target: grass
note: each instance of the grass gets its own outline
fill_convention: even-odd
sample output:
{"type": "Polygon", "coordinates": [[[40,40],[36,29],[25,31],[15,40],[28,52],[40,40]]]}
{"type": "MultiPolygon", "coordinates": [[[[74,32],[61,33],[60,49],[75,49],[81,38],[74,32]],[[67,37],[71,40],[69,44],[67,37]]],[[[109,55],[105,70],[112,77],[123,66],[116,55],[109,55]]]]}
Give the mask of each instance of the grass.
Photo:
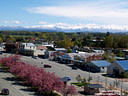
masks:
{"type": "Polygon", "coordinates": [[[0,67],[1,67],[8,71],[9,67],[5,66],[0,63],[0,67]]]}
{"type": "Polygon", "coordinates": [[[86,82],[87,83],[71,83],[74,85],[79,86],[77,87],[87,86],[87,84],[90,84],[86,82]]]}
{"type": "Polygon", "coordinates": [[[40,93],[44,96],[61,96],[59,94],[55,93],[46,92],[42,92],[40,93]]]}

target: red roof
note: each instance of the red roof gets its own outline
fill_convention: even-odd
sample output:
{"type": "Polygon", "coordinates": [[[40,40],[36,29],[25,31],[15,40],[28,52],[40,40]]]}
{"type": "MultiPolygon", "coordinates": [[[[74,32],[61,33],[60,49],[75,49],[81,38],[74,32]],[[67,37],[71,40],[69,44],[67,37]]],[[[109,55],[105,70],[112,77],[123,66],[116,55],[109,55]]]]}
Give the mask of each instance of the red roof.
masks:
{"type": "Polygon", "coordinates": [[[37,50],[43,49],[47,49],[47,47],[45,46],[37,46],[37,50]]]}

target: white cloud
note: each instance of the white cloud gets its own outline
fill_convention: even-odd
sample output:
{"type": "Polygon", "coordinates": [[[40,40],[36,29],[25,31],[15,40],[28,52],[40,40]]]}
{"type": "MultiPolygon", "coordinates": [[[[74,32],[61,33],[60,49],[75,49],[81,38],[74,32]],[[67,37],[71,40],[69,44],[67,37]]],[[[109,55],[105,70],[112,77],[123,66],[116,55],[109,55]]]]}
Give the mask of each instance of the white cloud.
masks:
{"type": "Polygon", "coordinates": [[[123,9],[116,7],[109,6],[107,7],[101,6],[103,5],[97,6],[90,6],[82,5],[79,5],[75,6],[55,6],[41,7],[37,7],[29,9],[27,10],[35,13],[45,14],[59,16],[74,17],[79,17],[77,18],[85,17],[83,18],[90,17],[125,17],[127,18],[128,13],[128,9],[123,9]]]}
{"type": "Polygon", "coordinates": [[[22,22],[18,21],[10,21],[11,23],[20,24],[22,22]]]}
{"type": "Polygon", "coordinates": [[[17,24],[21,24],[21,22],[19,21],[0,21],[3,23],[12,23],[17,24]]]}
{"type": "Polygon", "coordinates": [[[97,1],[89,2],[84,2],[84,4],[77,3],[79,4],[75,5],[77,4],[68,5],[70,4],[61,6],[60,5],[58,6],[50,6],[40,7],[28,8],[27,10],[33,13],[44,14],[55,16],[60,16],[64,17],[77,18],[87,20],[98,22],[106,22],[113,24],[117,24],[115,23],[121,24],[119,23],[123,24],[123,21],[126,25],[127,24],[128,16],[128,8],[126,8],[126,7],[128,3],[128,2],[124,2],[120,1],[119,3],[119,0],[116,3],[116,0],[109,2],[106,1],[108,0],[101,0],[97,1]]]}

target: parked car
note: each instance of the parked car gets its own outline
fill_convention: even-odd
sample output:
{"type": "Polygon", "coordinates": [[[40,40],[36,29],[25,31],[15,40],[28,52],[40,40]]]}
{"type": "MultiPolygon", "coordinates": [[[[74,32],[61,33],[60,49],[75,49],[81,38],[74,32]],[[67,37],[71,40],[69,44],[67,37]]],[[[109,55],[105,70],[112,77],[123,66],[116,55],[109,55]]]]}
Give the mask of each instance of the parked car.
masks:
{"type": "Polygon", "coordinates": [[[38,59],[38,56],[32,56],[32,58],[37,59],[38,59]]]}
{"type": "Polygon", "coordinates": [[[78,68],[76,66],[72,66],[72,70],[73,69],[77,70],[78,68]]]}
{"type": "Polygon", "coordinates": [[[44,68],[50,68],[53,67],[47,64],[44,64],[44,68]]]}
{"type": "Polygon", "coordinates": [[[0,50],[0,54],[3,54],[2,50],[1,52],[0,50]]]}
{"type": "Polygon", "coordinates": [[[9,95],[9,90],[6,88],[5,88],[1,90],[1,94],[4,95],[9,95]]]}
{"type": "Polygon", "coordinates": [[[65,76],[64,79],[67,79],[69,82],[71,79],[71,77],[69,76],[65,76]]]}

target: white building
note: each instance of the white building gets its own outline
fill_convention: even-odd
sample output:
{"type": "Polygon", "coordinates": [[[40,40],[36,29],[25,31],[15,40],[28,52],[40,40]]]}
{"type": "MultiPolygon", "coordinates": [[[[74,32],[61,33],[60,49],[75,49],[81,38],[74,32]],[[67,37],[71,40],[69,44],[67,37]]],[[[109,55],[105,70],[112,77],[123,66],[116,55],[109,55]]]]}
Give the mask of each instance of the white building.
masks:
{"type": "Polygon", "coordinates": [[[39,56],[43,57],[45,52],[47,49],[47,47],[45,46],[41,46],[43,45],[36,46],[35,44],[31,43],[21,43],[20,42],[19,47],[18,49],[19,53],[26,55],[35,56],[39,56]]]}

